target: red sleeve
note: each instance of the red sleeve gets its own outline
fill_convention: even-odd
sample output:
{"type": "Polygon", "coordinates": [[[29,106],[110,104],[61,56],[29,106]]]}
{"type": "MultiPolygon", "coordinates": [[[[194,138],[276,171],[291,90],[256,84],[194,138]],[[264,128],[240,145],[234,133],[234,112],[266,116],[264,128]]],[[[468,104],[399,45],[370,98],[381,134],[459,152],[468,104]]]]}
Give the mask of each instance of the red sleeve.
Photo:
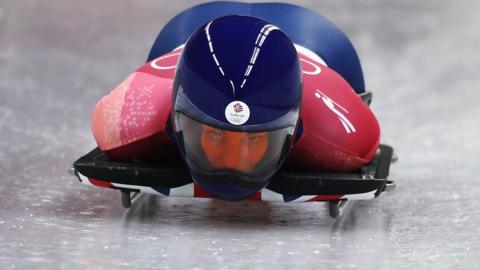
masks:
{"type": "Polygon", "coordinates": [[[371,160],[375,154],[379,144],[380,130],[377,120],[371,111],[343,78],[333,70],[314,61],[304,56],[300,56],[303,70],[303,99],[301,109],[301,115],[303,126],[303,132],[289,154],[287,165],[299,170],[314,171],[326,171],[345,172],[357,170],[371,160]]]}
{"type": "Polygon", "coordinates": [[[142,159],[146,156],[155,156],[162,148],[172,148],[175,143],[168,138],[165,131],[171,110],[172,87],[176,61],[180,52],[175,51],[147,63],[138,69],[107,95],[100,100],[93,111],[92,120],[92,131],[99,148],[107,153],[113,159],[142,159]]]}

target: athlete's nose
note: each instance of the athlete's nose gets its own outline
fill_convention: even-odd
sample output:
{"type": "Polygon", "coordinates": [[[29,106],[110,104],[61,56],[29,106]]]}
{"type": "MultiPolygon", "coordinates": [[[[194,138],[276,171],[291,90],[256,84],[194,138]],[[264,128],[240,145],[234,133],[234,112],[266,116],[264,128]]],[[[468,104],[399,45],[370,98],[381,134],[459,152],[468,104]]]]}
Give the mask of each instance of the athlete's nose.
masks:
{"type": "Polygon", "coordinates": [[[223,164],[225,168],[230,169],[241,170],[241,165],[242,161],[240,157],[240,152],[241,154],[242,149],[241,145],[238,139],[234,138],[232,138],[232,139],[229,143],[229,144],[224,153],[224,164],[223,164]]]}

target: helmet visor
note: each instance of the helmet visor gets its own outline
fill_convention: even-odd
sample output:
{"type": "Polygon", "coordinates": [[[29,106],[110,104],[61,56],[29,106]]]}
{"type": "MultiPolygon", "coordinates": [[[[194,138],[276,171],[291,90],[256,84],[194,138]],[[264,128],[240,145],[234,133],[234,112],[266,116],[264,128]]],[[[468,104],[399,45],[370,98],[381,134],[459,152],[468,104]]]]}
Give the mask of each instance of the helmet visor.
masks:
{"type": "MultiPolygon", "coordinates": [[[[190,118],[182,113],[176,113],[176,125],[177,131],[182,131],[183,142],[186,160],[192,170],[202,174],[218,174],[224,171],[232,171],[245,177],[250,178],[249,181],[255,181],[254,177],[264,178],[265,174],[269,176],[276,170],[286,143],[290,144],[290,139],[294,130],[294,126],[290,126],[275,130],[254,132],[236,131],[221,129],[202,123],[190,118]]],[[[265,179],[258,179],[258,181],[265,181],[265,179]]]]}

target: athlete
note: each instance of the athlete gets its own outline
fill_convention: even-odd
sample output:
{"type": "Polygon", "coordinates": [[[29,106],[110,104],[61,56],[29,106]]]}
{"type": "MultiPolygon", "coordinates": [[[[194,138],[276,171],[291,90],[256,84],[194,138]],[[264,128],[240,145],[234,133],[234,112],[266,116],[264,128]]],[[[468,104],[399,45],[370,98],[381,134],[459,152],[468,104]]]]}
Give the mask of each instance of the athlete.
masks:
{"type": "MultiPolygon", "coordinates": [[[[371,160],[378,148],[380,133],[378,123],[368,106],[364,104],[351,85],[356,82],[358,91],[363,92],[363,78],[359,84],[355,73],[338,63],[342,61],[329,61],[341,67],[339,72],[327,66],[327,62],[315,52],[294,42],[281,27],[256,17],[233,15],[209,19],[189,35],[187,42],[164,54],[155,57],[162,34],[168,32],[178,16],[171,21],[160,34],[150,53],[151,60],[136,71],[97,104],[92,117],[92,129],[98,145],[110,158],[120,160],[137,160],[145,162],[174,163],[181,157],[195,182],[208,193],[222,199],[233,200],[247,198],[266,186],[274,174],[282,168],[308,172],[345,172],[357,170],[371,160]]],[[[219,2],[214,5],[240,5],[244,4],[219,2]]],[[[286,9],[287,4],[274,4],[286,9]]],[[[181,17],[195,11],[187,10],[181,17]]],[[[249,12],[255,10],[250,4],[249,12]]],[[[323,48],[316,46],[318,52],[323,48]]]]}

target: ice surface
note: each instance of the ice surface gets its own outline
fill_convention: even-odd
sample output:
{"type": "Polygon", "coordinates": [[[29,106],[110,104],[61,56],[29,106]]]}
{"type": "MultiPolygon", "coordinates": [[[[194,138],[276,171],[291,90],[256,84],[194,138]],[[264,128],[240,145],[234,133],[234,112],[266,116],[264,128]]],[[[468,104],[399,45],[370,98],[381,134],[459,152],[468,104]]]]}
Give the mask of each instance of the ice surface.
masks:
{"type": "Polygon", "coordinates": [[[355,203],[341,220],[330,219],[325,203],[290,204],[246,202],[232,203],[201,199],[168,199],[152,196],[144,196],[132,210],[126,211],[120,206],[120,194],[111,190],[85,187],[65,172],[74,160],[95,146],[90,127],[91,111],[98,100],[142,64],[157,33],[167,20],[183,9],[198,2],[65,1],[61,2],[27,1],[3,1],[0,10],[0,269],[314,269],[480,269],[480,246],[479,159],[480,75],[480,31],[479,2],[469,1],[315,1],[298,2],[323,13],[348,33],[358,51],[363,65],[368,89],[374,93],[372,108],[382,125],[382,142],[393,145],[401,160],[391,167],[391,178],[398,182],[397,190],[372,201],[355,203]]]}

